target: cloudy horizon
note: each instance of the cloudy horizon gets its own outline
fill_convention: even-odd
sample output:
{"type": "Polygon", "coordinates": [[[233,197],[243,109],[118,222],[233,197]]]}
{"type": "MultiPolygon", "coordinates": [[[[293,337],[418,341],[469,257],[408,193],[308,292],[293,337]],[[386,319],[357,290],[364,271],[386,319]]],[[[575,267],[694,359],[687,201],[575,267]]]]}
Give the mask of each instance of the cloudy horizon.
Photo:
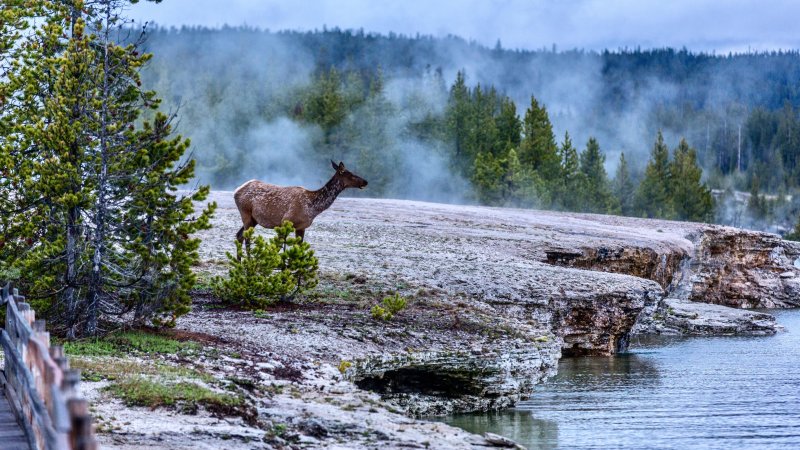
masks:
{"type": "Polygon", "coordinates": [[[384,34],[392,32],[413,36],[417,34],[437,36],[455,35],[488,46],[501,42],[504,48],[533,50],[545,48],[595,50],[629,48],[687,48],[693,51],[719,53],[795,49],[800,48],[800,33],[796,33],[796,18],[800,16],[800,2],[738,0],[725,2],[709,0],[662,2],[626,0],[579,0],[567,2],[548,2],[543,0],[467,1],[445,0],[432,4],[428,2],[373,2],[366,0],[312,0],[301,5],[275,1],[231,0],[220,7],[221,2],[212,0],[166,0],[162,3],[142,2],[131,7],[129,16],[139,22],[150,22],[167,27],[188,25],[212,27],[247,25],[263,29],[312,31],[327,28],[355,29],[384,34]]]}

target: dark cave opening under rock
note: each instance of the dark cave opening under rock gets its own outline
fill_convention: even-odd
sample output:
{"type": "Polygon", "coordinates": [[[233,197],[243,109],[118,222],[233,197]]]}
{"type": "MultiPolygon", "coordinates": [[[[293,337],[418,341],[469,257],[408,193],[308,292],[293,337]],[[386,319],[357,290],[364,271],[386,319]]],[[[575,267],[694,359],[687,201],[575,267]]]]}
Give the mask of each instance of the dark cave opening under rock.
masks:
{"type": "Polygon", "coordinates": [[[387,371],[381,375],[365,377],[354,382],[358,387],[385,395],[400,394],[419,394],[450,398],[460,397],[466,395],[485,395],[484,386],[477,382],[476,378],[470,372],[458,372],[435,370],[423,368],[401,368],[387,371]]]}

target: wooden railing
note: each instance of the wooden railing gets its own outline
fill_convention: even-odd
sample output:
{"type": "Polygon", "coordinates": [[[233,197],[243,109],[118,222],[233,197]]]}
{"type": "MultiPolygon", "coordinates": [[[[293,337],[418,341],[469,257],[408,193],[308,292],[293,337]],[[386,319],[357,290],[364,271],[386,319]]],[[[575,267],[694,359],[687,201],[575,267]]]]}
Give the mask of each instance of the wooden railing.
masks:
{"type": "Polygon", "coordinates": [[[98,448],[87,401],[81,397],[78,391],[80,372],[70,369],[62,346],[50,345],[50,335],[45,329],[45,320],[35,320],[35,312],[8,283],[0,293],[0,306],[6,305],[6,316],[5,327],[0,335],[5,361],[4,370],[0,377],[0,384],[5,384],[5,389],[9,402],[24,430],[32,449],[51,450],[93,450],[98,448]]]}

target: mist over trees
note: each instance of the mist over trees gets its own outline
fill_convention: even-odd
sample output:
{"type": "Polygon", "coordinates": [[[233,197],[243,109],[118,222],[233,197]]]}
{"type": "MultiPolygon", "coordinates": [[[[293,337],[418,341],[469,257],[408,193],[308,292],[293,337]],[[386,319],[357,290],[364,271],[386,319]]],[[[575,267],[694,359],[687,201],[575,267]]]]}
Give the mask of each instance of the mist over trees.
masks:
{"type": "Polygon", "coordinates": [[[144,73],[145,84],[166,94],[166,105],[181,109],[180,131],[193,136],[200,179],[216,188],[233,188],[250,178],[315,187],[327,178],[327,159],[343,159],[371,184],[365,195],[611,213],[717,222],[781,231],[792,229],[798,214],[800,139],[800,55],[796,51],[729,55],[698,54],[675,49],[558,52],[553,49],[526,51],[488,48],[454,37],[377,35],[356,31],[275,32],[230,27],[214,30],[200,28],[158,29],[150,35],[148,45],[157,55],[144,73]],[[715,189],[716,208],[707,188],[715,189]],[[685,178],[680,190],[672,185],[685,178]]]}

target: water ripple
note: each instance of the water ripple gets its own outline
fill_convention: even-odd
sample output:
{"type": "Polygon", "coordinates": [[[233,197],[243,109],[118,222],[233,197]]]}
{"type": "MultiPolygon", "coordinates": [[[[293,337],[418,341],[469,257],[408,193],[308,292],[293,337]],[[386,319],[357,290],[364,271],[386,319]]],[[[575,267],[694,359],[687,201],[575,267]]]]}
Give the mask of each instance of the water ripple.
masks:
{"type": "Polygon", "coordinates": [[[677,448],[722,449],[800,449],[800,311],[781,311],[776,314],[788,331],[771,337],[734,338],[642,339],[632,342],[630,353],[613,357],[594,357],[565,359],[560,363],[558,376],[538,388],[530,400],[520,403],[516,409],[488,414],[459,415],[446,418],[447,422],[479,433],[490,431],[508,436],[533,449],[677,448]]]}

